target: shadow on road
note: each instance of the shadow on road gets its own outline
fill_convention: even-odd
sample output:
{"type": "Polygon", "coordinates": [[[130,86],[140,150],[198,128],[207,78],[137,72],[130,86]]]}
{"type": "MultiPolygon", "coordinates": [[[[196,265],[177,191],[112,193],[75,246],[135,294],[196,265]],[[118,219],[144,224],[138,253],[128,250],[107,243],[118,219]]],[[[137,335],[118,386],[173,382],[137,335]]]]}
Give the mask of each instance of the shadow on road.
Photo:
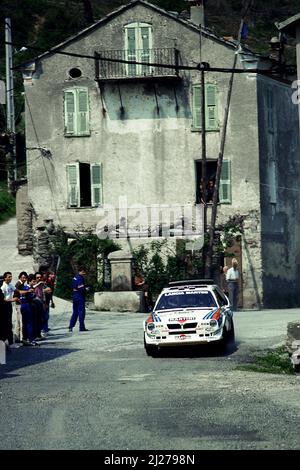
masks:
{"type": "Polygon", "coordinates": [[[220,348],[215,345],[209,344],[208,345],[190,346],[160,348],[158,352],[157,357],[164,357],[185,358],[208,357],[226,357],[238,351],[238,342],[232,342],[227,344],[225,348],[220,348]]]}
{"type": "Polygon", "coordinates": [[[6,365],[0,365],[0,379],[7,378],[15,377],[19,374],[11,374],[11,372],[20,369],[40,363],[50,361],[62,356],[78,351],[80,349],[75,349],[39,347],[40,346],[30,347],[24,346],[13,350],[6,355],[6,365]]]}

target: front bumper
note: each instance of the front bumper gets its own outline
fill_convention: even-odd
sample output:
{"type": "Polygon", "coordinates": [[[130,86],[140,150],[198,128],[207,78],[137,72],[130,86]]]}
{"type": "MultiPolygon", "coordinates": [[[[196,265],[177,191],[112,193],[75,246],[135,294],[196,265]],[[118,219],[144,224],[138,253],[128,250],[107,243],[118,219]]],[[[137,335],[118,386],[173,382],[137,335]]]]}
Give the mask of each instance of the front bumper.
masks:
{"type": "Polygon", "coordinates": [[[206,344],[220,341],[223,335],[223,331],[222,329],[215,332],[206,333],[198,332],[194,333],[184,332],[186,333],[178,332],[174,332],[170,335],[171,334],[162,331],[160,335],[154,334],[150,334],[147,332],[145,332],[145,341],[147,345],[151,346],[157,346],[161,347],[174,346],[195,345],[206,344]]]}

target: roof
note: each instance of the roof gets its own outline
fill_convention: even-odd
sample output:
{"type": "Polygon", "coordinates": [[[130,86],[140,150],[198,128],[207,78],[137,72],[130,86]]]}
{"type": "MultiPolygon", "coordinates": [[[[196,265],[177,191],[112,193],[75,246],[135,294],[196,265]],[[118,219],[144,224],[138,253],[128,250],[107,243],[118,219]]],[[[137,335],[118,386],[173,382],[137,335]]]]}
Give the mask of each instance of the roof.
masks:
{"type": "Polygon", "coordinates": [[[275,24],[279,30],[285,32],[290,35],[294,37],[296,36],[296,31],[297,27],[300,27],[300,13],[297,14],[280,23],[275,24]]]}
{"type": "Polygon", "coordinates": [[[187,286],[185,287],[194,286],[202,286],[215,285],[215,281],[211,279],[198,279],[196,280],[187,280],[175,281],[169,282],[168,287],[178,287],[187,286]]]}
{"type": "Polygon", "coordinates": [[[189,28],[198,32],[201,31],[203,35],[208,37],[224,45],[233,49],[236,49],[236,43],[233,41],[227,41],[214,34],[211,30],[202,26],[196,26],[191,20],[180,18],[177,14],[165,10],[145,0],[132,0],[126,4],[115,10],[81,31],[43,53],[19,65],[14,68],[19,69],[34,61],[43,59],[54,54],[60,49],[64,48],[73,42],[76,41],[82,37],[86,36],[93,31],[97,29],[125,11],[139,4],[151,9],[180,23],[189,28]]]}

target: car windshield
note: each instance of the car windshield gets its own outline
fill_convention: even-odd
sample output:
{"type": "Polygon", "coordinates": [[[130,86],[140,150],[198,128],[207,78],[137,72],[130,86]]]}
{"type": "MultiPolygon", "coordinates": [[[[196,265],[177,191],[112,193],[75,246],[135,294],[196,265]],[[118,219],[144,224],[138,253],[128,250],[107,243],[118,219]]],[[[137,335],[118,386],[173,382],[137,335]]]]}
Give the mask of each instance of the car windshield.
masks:
{"type": "Polygon", "coordinates": [[[155,306],[155,310],[161,310],[182,308],[197,307],[207,308],[213,307],[217,307],[216,303],[211,292],[207,291],[190,291],[192,292],[186,291],[184,292],[167,292],[161,296],[156,307],[155,306]]]}

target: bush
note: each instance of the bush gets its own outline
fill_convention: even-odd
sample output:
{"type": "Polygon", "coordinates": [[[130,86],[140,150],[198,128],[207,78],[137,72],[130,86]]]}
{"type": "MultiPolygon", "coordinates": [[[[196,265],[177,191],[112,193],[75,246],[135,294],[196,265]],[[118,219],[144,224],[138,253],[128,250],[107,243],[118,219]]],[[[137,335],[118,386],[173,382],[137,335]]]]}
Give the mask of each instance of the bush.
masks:
{"type": "Polygon", "coordinates": [[[168,240],[154,242],[146,246],[142,245],[133,251],[137,268],[143,273],[153,296],[156,297],[169,282],[179,280],[197,278],[202,268],[202,259],[187,253],[185,250],[185,242],[177,245],[176,253],[172,252],[168,246],[168,240]]]}
{"type": "Polygon", "coordinates": [[[15,206],[15,198],[11,195],[9,193],[6,186],[6,183],[2,182],[0,184],[0,222],[3,222],[7,220],[11,217],[14,216],[16,211],[15,206]]]}
{"type": "Polygon", "coordinates": [[[61,230],[59,230],[55,244],[54,252],[60,256],[60,261],[57,276],[57,283],[55,293],[60,298],[70,299],[72,295],[72,287],[71,289],[72,280],[80,265],[86,266],[88,270],[88,275],[85,283],[91,287],[91,292],[90,297],[92,296],[92,292],[104,289],[103,283],[98,281],[98,267],[100,259],[107,256],[110,252],[118,250],[119,246],[111,240],[100,240],[96,235],[92,234],[85,235],[77,234],[75,239],[68,243],[67,235],[61,230]]]}

